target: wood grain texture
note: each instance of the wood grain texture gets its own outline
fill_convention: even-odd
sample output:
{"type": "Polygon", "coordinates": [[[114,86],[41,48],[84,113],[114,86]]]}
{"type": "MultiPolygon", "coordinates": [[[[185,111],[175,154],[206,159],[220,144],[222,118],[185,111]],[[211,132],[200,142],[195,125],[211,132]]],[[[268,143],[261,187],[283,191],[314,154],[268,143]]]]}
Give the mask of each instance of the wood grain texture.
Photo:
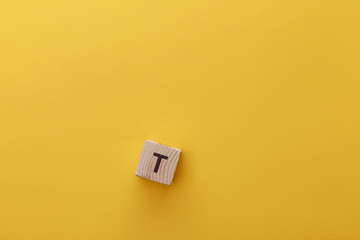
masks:
{"type": "Polygon", "coordinates": [[[136,176],[137,176],[168,185],[171,185],[176,169],[180,155],[181,151],[180,149],[175,148],[164,145],[148,140],[146,140],[141,155],[136,172],[136,176]],[[160,160],[160,164],[157,170],[156,166],[159,161],[159,154],[165,157],[160,160]]]}

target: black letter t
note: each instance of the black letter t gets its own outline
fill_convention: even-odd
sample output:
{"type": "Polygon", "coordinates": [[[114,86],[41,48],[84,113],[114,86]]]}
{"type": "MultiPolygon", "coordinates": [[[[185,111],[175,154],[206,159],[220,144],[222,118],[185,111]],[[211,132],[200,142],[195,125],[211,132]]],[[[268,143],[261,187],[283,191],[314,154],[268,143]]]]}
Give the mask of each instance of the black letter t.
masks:
{"type": "Polygon", "coordinates": [[[156,173],[157,173],[162,159],[168,159],[168,157],[157,153],[154,153],[153,156],[156,156],[158,158],[156,164],[154,171],[156,173]]]}

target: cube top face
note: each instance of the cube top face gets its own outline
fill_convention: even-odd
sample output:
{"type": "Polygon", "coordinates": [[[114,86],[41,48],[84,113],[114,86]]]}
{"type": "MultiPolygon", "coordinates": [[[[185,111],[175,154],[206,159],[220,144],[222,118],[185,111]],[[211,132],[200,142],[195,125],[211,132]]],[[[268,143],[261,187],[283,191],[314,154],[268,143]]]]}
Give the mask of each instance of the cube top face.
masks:
{"type": "Polygon", "coordinates": [[[141,155],[136,172],[136,176],[142,177],[154,181],[168,185],[171,185],[174,176],[178,161],[180,156],[181,150],[164,145],[148,140],[146,140],[141,155]]]}

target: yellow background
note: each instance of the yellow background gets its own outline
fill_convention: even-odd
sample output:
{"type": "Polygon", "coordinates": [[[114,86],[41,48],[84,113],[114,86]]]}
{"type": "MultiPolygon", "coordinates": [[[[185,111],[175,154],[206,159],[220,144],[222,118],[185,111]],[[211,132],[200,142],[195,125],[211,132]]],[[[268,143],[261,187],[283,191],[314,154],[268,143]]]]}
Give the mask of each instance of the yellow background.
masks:
{"type": "Polygon", "coordinates": [[[329,240],[360,240],[360,148],[360,32],[360,2],[356,0],[321,1],[286,0],[146,1],[98,1],[0,0],[0,240],[159,239],[329,240]],[[146,138],[183,149],[182,156],[173,183],[170,187],[136,177],[135,172],[143,145],[146,138]]]}

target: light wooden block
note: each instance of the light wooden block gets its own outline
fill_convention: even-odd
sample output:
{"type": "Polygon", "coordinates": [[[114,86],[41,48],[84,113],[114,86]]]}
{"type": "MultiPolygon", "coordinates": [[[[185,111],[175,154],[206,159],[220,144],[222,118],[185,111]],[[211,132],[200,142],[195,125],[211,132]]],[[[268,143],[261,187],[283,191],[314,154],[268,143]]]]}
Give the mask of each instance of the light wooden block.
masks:
{"type": "Polygon", "coordinates": [[[171,185],[175,172],[178,162],[180,156],[181,150],[154,142],[146,139],[141,155],[136,172],[136,176],[137,176],[168,185],[171,185]]]}

